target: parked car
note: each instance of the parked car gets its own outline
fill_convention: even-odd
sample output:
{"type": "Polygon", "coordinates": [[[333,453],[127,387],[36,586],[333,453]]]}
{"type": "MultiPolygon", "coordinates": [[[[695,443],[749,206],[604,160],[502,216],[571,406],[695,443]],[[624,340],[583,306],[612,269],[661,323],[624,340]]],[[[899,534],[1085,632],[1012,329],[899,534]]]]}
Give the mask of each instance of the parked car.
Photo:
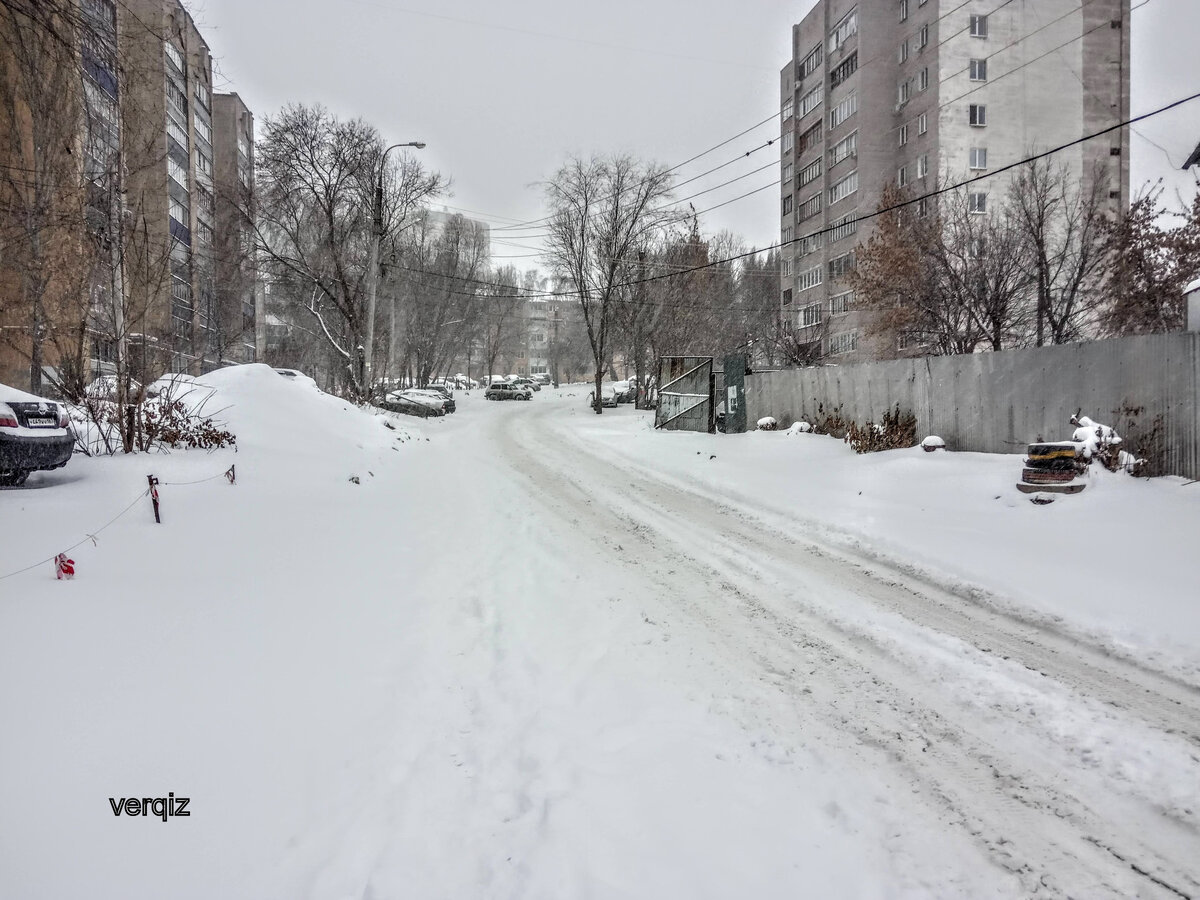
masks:
{"type": "Polygon", "coordinates": [[[434,409],[438,415],[446,415],[449,411],[450,402],[438,391],[431,389],[411,388],[398,392],[402,397],[427,405],[434,409]]]}
{"type": "Polygon", "coordinates": [[[541,385],[534,381],[526,377],[519,377],[515,378],[510,378],[509,380],[511,384],[520,385],[536,392],[541,390],[541,385]]]}
{"type": "Polygon", "coordinates": [[[534,382],[542,386],[551,386],[551,378],[549,373],[535,373],[529,377],[534,382]]]}
{"type": "Polygon", "coordinates": [[[13,486],[23,484],[32,471],[57,469],[65,465],[72,455],[75,440],[65,405],[0,384],[0,485],[13,486]]]}
{"type": "Polygon", "coordinates": [[[456,412],[456,403],[453,397],[453,392],[447,387],[441,384],[432,384],[426,389],[441,395],[446,401],[446,409],[447,413],[452,413],[456,412]]]}
{"type": "Polygon", "coordinates": [[[422,402],[414,398],[405,396],[405,392],[394,392],[387,395],[379,404],[380,408],[390,411],[423,418],[435,417],[446,414],[427,402],[422,402]]]}
{"type": "Polygon", "coordinates": [[[492,400],[530,400],[533,392],[521,385],[508,382],[497,382],[485,390],[485,399],[492,400]]]}
{"type": "Polygon", "coordinates": [[[633,403],[636,398],[636,384],[632,381],[619,381],[613,383],[613,389],[616,394],[618,403],[633,403]]]}
{"type": "MultiPolygon", "coordinates": [[[[613,383],[602,385],[601,400],[601,406],[604,408],[616,408],[618,404],[617,393],[613,383]]],[[[588,403],[589,407],[594,407],[595,397],[595,392],[593,389],[588,396],[588,403]]]]}

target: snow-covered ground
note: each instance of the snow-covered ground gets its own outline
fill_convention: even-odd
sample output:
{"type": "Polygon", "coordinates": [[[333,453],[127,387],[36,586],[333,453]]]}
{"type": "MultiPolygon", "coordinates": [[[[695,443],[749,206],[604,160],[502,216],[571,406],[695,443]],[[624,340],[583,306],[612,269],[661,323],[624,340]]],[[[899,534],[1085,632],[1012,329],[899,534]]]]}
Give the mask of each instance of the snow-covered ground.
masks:
{"type": "Polygon", "coordinates": [[[776,897],[1196,896],[1200,888],[1200,610],[1194,600],[1200,565],[1188,544],[1200,524],[1199,487],[1098,476],[1083,494],[1038,508],[1014,490],[1021,458],[900,451],[860,458],[833,439],[777,432],[740,436],[661,434],[627,405],[597,418],[586,409],[586,388],[539,391],[532,403],[492,403],[458,392],[459,413],[436,421],[370,415],[257,365],[206,375],[239,449],[74,461],[0,495],[0,895],[25,898],[776,897]],[[189,818],[115,817],[109,799],[166,797],[190,797],[189,818]],[[4,578],[92,534],[73,551],[78,577],[59,583],[50,563],[4,578]],[[147,473],[161,479],[163,524],[156,525],[144,493],[147,473]]]}

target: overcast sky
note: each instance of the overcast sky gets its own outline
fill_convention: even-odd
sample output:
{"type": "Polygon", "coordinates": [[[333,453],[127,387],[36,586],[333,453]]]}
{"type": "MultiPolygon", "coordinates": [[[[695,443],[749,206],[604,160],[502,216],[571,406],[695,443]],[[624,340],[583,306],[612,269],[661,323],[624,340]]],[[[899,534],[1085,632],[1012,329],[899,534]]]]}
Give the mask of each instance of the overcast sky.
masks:
{"type": "MultiPolygon", "coordinates": [[[[239,92],[260,123],[288,102],[322,103],[340,117],[362,116],[378,127],[389,142],[426,141],[422,161],[453,179],[452,195],[443,201],[496,227],[493,251],[521,268],[536,266],[534,230],[520,240],[504,225],[537,219],[545,213],[539,186],[569,154],[623,151],[675,166],[772,116],[778,110],[778,73],[790,55],[790,28],[814,5],[814,0],[744,4],[706,0],[609,0],[604,5],[538,0],[485,3],[467,0],[185,0],[215,54],[217,90],[239,92]]],[[[776,148],[759,149],[777,127],[773,121],[677,170],[683,180],[725,163],[731,164],[678,189],[681,198],[745,174],[744,178],[691,200],[700,211],[765,187],[701,217],[707,231],[729,228],[751,245],[763,246],[778,240],[777,192],[767,187],[778,179],[776,148]]],[[[1133,14],[1132,104],[1134,116],[1200,89],[1200,0],[1150,0],[1133,14]]],[[[1132,136],[1133,189],[1151,178],[1167,177],[1173,191],[1191,184],[1177,169],[1200,140],[1200,100],[1136,127],[1146,137],[1132,136]]]]}

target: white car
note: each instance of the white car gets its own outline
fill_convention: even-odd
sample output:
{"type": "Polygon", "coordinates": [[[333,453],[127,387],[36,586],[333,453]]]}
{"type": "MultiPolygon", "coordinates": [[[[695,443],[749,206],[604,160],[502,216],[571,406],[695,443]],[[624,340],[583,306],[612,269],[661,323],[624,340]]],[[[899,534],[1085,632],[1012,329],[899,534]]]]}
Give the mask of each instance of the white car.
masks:
{"type": "Polygon", "coordinates": [[[64,405],[0,384],[0,486],[17,486],[23,484],[32,471],[56,469],[65,465],[71,457],[75,442],[75,435],[71,429],[67,409],[64,405]]]}
{"type": "Polygon", "coordinates": [[[436,391],[424,389],[411,388],[388,395],[389,399],[396,396],[424,405],[434,410],[439,415],[445,415],[447,411],[447,400],[443,395],[436,391]]]}

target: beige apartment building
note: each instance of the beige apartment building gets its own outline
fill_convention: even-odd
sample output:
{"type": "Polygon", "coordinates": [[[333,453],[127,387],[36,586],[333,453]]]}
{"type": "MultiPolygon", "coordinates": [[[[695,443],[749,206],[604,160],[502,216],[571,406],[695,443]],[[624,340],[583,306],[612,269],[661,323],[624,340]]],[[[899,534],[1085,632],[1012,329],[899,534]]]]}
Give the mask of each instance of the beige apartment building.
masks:
{"type": "MultiPolygon", "coordinates": [[[[898,184],[914,195],[990,171],[1129,119],[1130,0],[966,0],[820,0],[798,25],[793,26],[791,59],[781,72],[781,163],[782,315],[818,357],[831,362],[857,361],[881,354],[863,340],[862,318],[845,278],[855,267],[856,247],[870,238],[872,221],[855,221],[876,211],[885,185],[898,184]]],[[[1055,156],[1081,182],[1099,165],[1104,169],[1114,210],[1124,209],[1129,203],[1129,129],[1124,127],[1055,156]]],[[[970,186],[972,210],[1004,201],[1009,174],[970,186]]]]}
{"type": "MultiPolygon", "coordinates": [[[[48,389],[65,373],[82,370],[84,381],[116,372],[117,335],[124,334],[129,373],[140,382],[169,370],[197,374],[228,363],[255,359],[255,275],[252,250],[253,184],[253,116],[239,96],[213,94],[211,49],[178,0],[55,0],[54,33],[46,46],[61,48],[56,56],[25,54],[9,71],[20,114],[0,147],[0,162],[48,170],[42,180],[54,190],[45,232],[59,249],[53,300],[30,314],[19,301],[0,306],[5,339],[0,345],[0,374],[7,382],[29,387],[35,370],[47,375],[37,387],[48,389]],[[55,120],[49,130],[71,143],[69,171],[30,148],[53,143],[34,139],[36,110],[44,107],[55,120]],[[71,100],[50,106],[35,88],[39,63],[59,78],[69,60],[74,74],[60,88],[71,100]],[[44,335],[35,351],[31,334],[44,335]]],[[[35,18],[8,13],[0,22],[0,39],[30,43],[42,39],[35,18]]],[[[0,201],[13,198],[12,182],[0,187],[0,201]]],[[[0,265],[0,282],[20,278],[0,265]]],[[[21,209],[20,203],[3,203],[6,216],[21,209]]],[[[30,245],[32,230],[17,236],[30,245]]]]}

